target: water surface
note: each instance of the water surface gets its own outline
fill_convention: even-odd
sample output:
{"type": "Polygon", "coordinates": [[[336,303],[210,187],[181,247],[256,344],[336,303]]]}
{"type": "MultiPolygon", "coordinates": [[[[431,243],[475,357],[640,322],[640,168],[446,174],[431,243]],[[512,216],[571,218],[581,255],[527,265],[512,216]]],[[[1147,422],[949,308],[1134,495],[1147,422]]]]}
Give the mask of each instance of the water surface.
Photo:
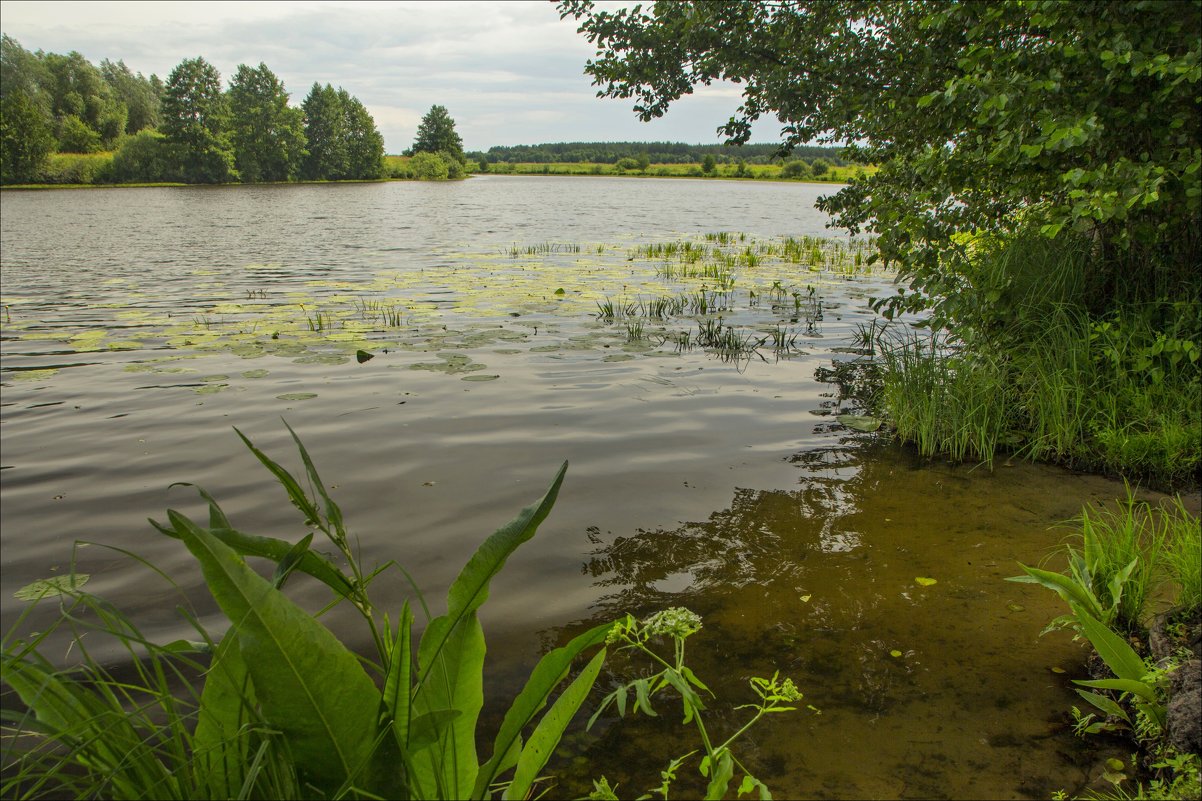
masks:
{"type": "MultiPolygon", "coordinates": [[[[857,356],[851,334],[872,319],[867,300],[890,291],[889,275],[856,275],[779,258],[781,237],[834,236],[812,202],[833,187],[779,183],[494,176],[458,182],[2,193],[3,399],[0,403],[4,626],[22,609],[11,593],[28,581],[68,569],[74,540],[133,549],[172,576],[208,626],[221,623],[184,548],[144,523],[169,507],[200,513],[186,480],[208,488],[242,530],[297,540],[305,530],[283,494],[237,439],[234,425],[288,466],[297,466],[281,416],[300,433],[345,513],[368,565],[397,558],[415,575],[434,603],[479,541],[542,493],[563,459],[572,463],[553,515],[499,576],[483,617],[490,644],[489,713],[495,715],[542,649],[594,622],[686,604],[707,621],[692,650],[695,668],[719,693],[713,727],[735,726],[730,706],[748,701],[746,677],[782,670],[818,709],[772,719],[747,740],[747,760],[779,797],[1039,797],[1083,782],[1092,762],[1063,724],[1081,651],[1063,637],[1037,638],[1045,622],[1058,611],[1054,596],[1000,580],[1045,557],[1065,533],[1048,527],[1122,491],[1109,481],[1021,463],[978,469],[924,463],[835,422],[848,403],[814,371],[857,356]],[[647,321],[642,337],[596,315],[599,304],[720,290],[712,278],[663,278],[664,259],[639,253],[640,246],[686,241],[736,259],[750,247],[757,263],[735,265],[730,308],[647,321]],[[794,346],[732,359],[669,339],[718,318],[760,338],[783,328],[794,346]],[[704,239],[714,232],[744,232],[744,239],[704,239]]],[[[599,736],[573,739],[591,767],[566,761],[556,767],[574,794],[602,771],[639,794],[684,746],[675,713],[654,721],[602,722],[599,736]]],[[[131,611],[154,638],[187,636],[173,589],[115,552],[93,546],[79,552],[79,569],[94,575],[89,588],[131,611]]],[[[374,588],[381,605],[396,609],[410,591],[398,577],[374,588]]],[[[322,589],[298,581],[289,591],[304,604],[322,603],[322,589]]],[[[358,647],[364,643],[336,612],[330,623],[358,647]]]]}

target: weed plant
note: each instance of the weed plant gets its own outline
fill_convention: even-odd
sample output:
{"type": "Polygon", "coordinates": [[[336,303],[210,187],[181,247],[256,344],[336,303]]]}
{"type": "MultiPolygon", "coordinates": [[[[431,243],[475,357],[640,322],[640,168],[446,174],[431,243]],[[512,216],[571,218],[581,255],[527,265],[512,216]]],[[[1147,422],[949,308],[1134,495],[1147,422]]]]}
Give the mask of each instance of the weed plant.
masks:
{"type": "MultiPolygon", "coordinates": [[[[199,563],[210,592],[231,624],[223,637],[212,636],[189,611],[184,613],[200,638],[157,645],[120,612],[83,589],[88,577],[75,571],[26,586],[17,596],[36,601],[59,599],[62,614],[49,628],[22,637],[32,604],[2,640],[3,678],[22,703],[4,702],[1,797],[12,798],[208,799],[213,798],[362,798],[445,799],[528,798],[536,792],[542,769],[592,688],[610,646],[637,649],[664,669],[634,683],[635,709],[652,715],[651,698],[669,686],[677,691],[707,750],[699,768],[710,778],[708,798],[721,798],[737,769],[745,773],[738,789],[770,797],[764,784],[746,772],[731,745],[766,714],[787,711],[800,694],[788,679],[751,679],[760,700],[750,721],[720,743],[710,739],[702,721],[704,686],[684,662],[684,639],[700,627],[700,618],[685,609],[671,609],[640,624],[631,619],[594,627],[542,657],[503,718],[488,760],[477,762],[477,722],[483,703],[484,634],[476,612],[488,598],[490,582],[516,548],[532,537],[553,506],[568,464],[562,466],[545,495],[480,545],[448,590],[446,614],[432,619],[419,591],[416,596],[429,621],[418,644],[413,641],[414,612],[406,600],[394,621],[371,601],[370,588],[393,566],[416,588],[411,576],[392,561],[368,572],[356,558],[357,547],[304,446],[290,428],[304,467],[304,483],[238,434],[314,530],[295,543],[245,534],[234,527],[211,494],[197,488],[210,509],[207,528],[170,509],[165,523],[151,522],[160,533],[182,541],[199,563]],[[317,617],[341,603],[349,603],[366,626],[374,649],[370,656],[351,653],[317,617]],[[316,615],[302,609],[281,592],[295,574],[305,574],[332,590],[330,603],[316,615]],[[61,670],[41,653],[52,637],[67,633],[80,666],[61,670]],[[117,641],[131,666],[120,673],[105,668],[92,649],[97,637],[117,641]],[[647,645],[657,635],[674,639],[675,660],[667,663],[647,645]],[[244,557],[264,558],[275,567],[269,580],[250,568],[244,557]],[[339,555],[337,561],[309,547],[320,532],[339,555]],[[572,664],[592,649],[595,654],[578,670],[572,664]]],[[[624,714],[627,686],[607,698],[624,714]]]]}

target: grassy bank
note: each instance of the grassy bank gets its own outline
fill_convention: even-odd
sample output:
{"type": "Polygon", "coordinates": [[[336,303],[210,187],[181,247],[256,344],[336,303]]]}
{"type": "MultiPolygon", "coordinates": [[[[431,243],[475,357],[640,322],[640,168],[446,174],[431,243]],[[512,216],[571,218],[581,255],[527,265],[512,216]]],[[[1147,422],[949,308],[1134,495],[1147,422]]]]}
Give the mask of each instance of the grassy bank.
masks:
{"type": "Polygon", "coordinates": [[[873,173],[877,168],[868,166],[833,166],[820,176],[810,172],[801,172],[791,175],[786,172],[787,164],[754,165],[716,164],[710,172],[705,171],[702,164],[649,164],[646,168],[624,169],[614,164],[592,163],[498,163],[488,165],[488,170],[473,170],[495,174],[534,175],[578,175],[740,179],[755,180],[798,180],[812,182],[844,183],[855,177],[873,173]]]}
{"type": "MultiPolygon", "coordinates": [[[[487,165],[487,169],[482,169],[480,164],[468,162],[466,171],[446,175],[436,174],[425,179],[441,180],[461,178],[471,174],[657,177],[740,180],[788,180],[824,183],[846,183],[854,178],[875,173],[875,166],[831,166],[819,176],[809,170],[782,164],[758,165],[717,164],[707,173],[701,164],[651,164],[644,168],[625,169],[615,164],[591,163],[500,163],[487,165]]],[[[10,184],[3,188],[28,189],[132,186],[182,186],[187,184],[175,182],[143,182],[115,183],[108,179],[113,157],[111,152],[86,154],[52,154],[34,182],[25,184],[10,184]]],[[[412,168],[412,158],[398,155],[385,155],[383,180],[423,180],[412,168]]],[[[293,183],[331,183],[327,181],[298,181],[293,183]]]]}
{"type": "Polygon", "coordinates": [[[879,354],[884,378],[876,409],[892,421],[900,438],[915,444],[923,454],[990,463],[1000,454],[1014,455],[1122,476],[1163,489],[1197,486],[1202,462],[1202,306],[1197,275],[1129,278],[1160,285],[1101,287],[1090,248],[1079,240],[1050,241],[1036,236],[978,248],[965,263],[962,286],[937,309],[935,321],[947,324],[932,333],[899,332],[895,327],[865,333],[879,354]]]}

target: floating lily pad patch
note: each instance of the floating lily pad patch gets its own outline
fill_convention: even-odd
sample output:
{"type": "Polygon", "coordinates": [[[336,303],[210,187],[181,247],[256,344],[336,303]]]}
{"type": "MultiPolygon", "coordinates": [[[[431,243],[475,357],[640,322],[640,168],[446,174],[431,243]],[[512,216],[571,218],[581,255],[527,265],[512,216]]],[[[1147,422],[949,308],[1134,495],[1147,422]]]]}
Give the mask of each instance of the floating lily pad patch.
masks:
{"type": "Polygon", "coordinates": [[[486,364],[473,362],[469,357],[461,354],[439,353],[438,357],[444,361],[436,363],[427,362],[410,364],[408,369],[417,370],[424,370],[454,374],[476,372],[485,369],[486,364]]]}
{"type": "Polygon", "coordinates": [[[464,381],[479,382],[485,382],[498,379],[500,376],[496,374],[483,374],[478,373],[474,374],[462,376],[460,380],[464,381]]]}
{"type": "Polygon", "coordinates": [[[22,370],[11,372],[8,377],[13,380],[24,381],[40,381],[48,379],[58,372],[58,368],[44,368],[40,369],[22,370]]]}
{"type": "Polygon", "coordinates": [[[90,575],[83,573],[55,576],[38,580],[26,585],[14,592],[14,597],[20,600],[38,600],[50,596],[61,595],[80,590],[90,580],[90,575]]]}
{"type": "Polygon", "coordinates": [[[869,433],[877,431],[882,426],[882,421],[878,418],[867,416],[844,414],[836,417],[839,423],[850,429],[864,433],[869,433]]]}
{"type": "Polygon", "coordinates": [[[244,378],[251,379],[256,379],[265,377],[270,374],[270,371],[265,369],[258,369],[254,370],[243,371],[240,375],[244,378]]]}
{"type": "Polygon", "coordinates": [[[291,401],[307,400],[317,397],[317,393],[290,393],[278,395],[275,397],[280,400],[291,401]]]}

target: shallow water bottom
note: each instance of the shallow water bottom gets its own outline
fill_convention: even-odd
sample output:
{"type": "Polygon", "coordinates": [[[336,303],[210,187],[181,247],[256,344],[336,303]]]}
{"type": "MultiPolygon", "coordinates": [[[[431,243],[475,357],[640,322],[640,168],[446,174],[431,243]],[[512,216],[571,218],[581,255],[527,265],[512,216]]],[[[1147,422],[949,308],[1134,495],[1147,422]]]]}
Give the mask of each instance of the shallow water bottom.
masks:
{"type": "MultiPolygon", "coordinates": [[[[1117,743],[1076,738],[1071,731],[1072,678],[1084,678],[1085,647],[1062,631],[1039,637],[1046,622],[1064,611],[1059,597],[1039,587],[1003,581],[1020,572],[1018,561],[1059,566],[1057,545],[1071,530],[1052,527],[1079,514],[1082,505],[1110,502],[1123,487],[1106,479],[1028,463],[998,464],[994,470],[925,463],[905,448],[868,443],[796,455],[798,487],[786,490],[737,489],[728,507],[701,521],[604,539],[583,566],[602,598],[590,620],[543,635],[559,642],[584,627],[630,612],[640,616],[671,606],[686,606],[702,615],[705,629],[689,640],[689,665],[716,693],[704,720],[714,742],[726,739],[751,715],[732,708],[756,701],[746,680],[780,671],[806,693],[797,711],[769,717],[738,742],[734,753],[779,798],[1046,798],[1059,789],[1074,791],[1092,780],[1104,755],[1126,756],[1117,743]]],[[[629,798],[656,788],[669,761],[701,746],[695,731],[681,723],[680,702],[666,692],[655,717],[602,718],[591,733],[579,732],[561,747],[554,797],[584,797],[602,774],[629,798]]],[[[618,655],[606,668],[597,697],[653,667],[618,655]]],[[[679,772],[675,797],[699,797],[706,790],[694,756],[679,772]]]]}

